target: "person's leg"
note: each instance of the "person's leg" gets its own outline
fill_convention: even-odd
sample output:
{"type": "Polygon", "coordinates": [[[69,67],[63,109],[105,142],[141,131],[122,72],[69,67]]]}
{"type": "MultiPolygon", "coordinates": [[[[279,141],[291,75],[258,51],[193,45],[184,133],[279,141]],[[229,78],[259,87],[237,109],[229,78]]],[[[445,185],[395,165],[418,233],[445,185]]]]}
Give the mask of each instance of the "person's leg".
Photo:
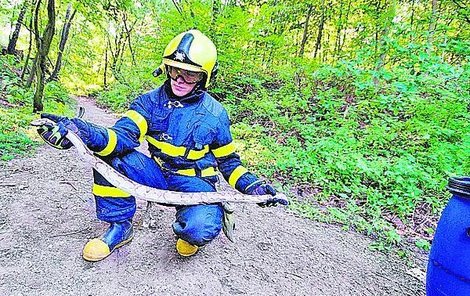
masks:
{"type": "MultiPolygon", "coordinates": [[[[183,256],[190,256],[196,253],[198,248],[210,242],[220,233],[222,227],[223,207],[219,204],[205,205],[183,206],[177,207],[176,220],[172,226],[174,232],[178,238],[176,246],[178,253],[183,256]]],[[[216,191],[214,184],[208,180],[195,177],[190,177],[175,175],[168,176],[168,184],[169,190],[184,192],[212,192],[216,191]]]]}
{"type": "MultiPolygon", "coordinates": [[[[131,241],[133,237],[132,219],[136,210],[136,206],[135,197],[113,186],[100,174],[94,170],[93,172],[94,176],[93,193],[95,195],[97,218],[111,224],[108,229],[101,237],[90,240],[85,246],[83,250],[83,259],[90,261],[98,261],[103,259],[109,255],[117,248],[131,241]]],[[[167,189],[166,182],[159,167],[153,160],[138,151],[133,151],[125,155],[104,160],[119,172],[133,180],[141,184],[161,189],[167,189]]]]}

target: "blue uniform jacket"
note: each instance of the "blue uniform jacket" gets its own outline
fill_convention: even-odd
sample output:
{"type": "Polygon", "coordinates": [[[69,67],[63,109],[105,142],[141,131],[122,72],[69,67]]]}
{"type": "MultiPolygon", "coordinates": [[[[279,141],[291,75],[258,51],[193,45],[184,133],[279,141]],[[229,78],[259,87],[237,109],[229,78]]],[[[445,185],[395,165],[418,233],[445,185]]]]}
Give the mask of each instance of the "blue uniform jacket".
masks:
{"type": "Polygon", "coordinates": [[[163,170],[186,176],[208,177],[216,175],[219,170],[231,186],[244,193],[253,185],[258,183],[258,178],[242,166],[239,156],[235,152],[230,131],[230,122],[226,111],[221,104],[206,92],[202,92],[194,99],[182,102],[171,100],[166,91],[164,85],[148,93],[139,96],[130,106],[129,110],[111,128],[106,128],[82,121],[78,124],[77,119],[74,120],[82,131],[82,138],[89,148],[101,156],[105,157],[118,155],[129,151],[139,146],[143,140],[148,141],[150,154],[163,170]]]}

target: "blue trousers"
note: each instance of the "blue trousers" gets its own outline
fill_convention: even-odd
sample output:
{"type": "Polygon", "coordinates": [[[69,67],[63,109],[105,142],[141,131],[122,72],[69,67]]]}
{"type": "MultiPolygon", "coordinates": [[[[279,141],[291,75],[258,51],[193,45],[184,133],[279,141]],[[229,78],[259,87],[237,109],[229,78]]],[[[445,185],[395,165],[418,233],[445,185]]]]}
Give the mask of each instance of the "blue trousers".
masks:
{"type": "MultiPolygon", "coordinates": [[[[163,172],[156,162],[147,156],[137,151],[133,151],[127,154],[116,157],[102,159],[115,169],[132,180],[144,185],[156,188],[182,192],[211,192],[216,191],[215,185],[217,177],[202,178],[178,175],[168,172],[163,172]]],[[[202,246],[208,243],[217,236],[222,228],[223,207],[219,204],[210,205],[176,206],[176,220],[172,226],[174,233],[180,238],[194,245],[202,246]]],[[[110,223],[132,219],[136,210],[136,204],[135,197],[113,186],[95,170],[93,172],[94,178],[93,193],[95,197],[97,218],[110,223]]]]}

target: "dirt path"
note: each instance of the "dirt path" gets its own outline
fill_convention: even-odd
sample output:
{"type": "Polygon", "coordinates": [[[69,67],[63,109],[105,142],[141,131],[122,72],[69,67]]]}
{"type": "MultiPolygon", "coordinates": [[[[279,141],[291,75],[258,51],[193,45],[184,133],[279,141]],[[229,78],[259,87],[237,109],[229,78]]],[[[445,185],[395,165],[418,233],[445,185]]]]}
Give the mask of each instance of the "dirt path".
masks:
{"type": "MultiPolygon", "coordinates": [[[[179,258],[174,248],[175,239],[171,228],[175,210],[167,208],[153,207],[153,213],[158,219],[154,228],[140,228],[143,203],[139,203],[139,209],[134,220],[137,227],[134,241],[117,251],[104,261],[96,263],[85,262],[81,257],[81,250],[88,239],[100,235],[107,227],[95,218],[93,197],[90,192],[92,183],[91,170],[79,161],[74,151],[58,151],[45,145],[27,158],[14,160],[2,165],[0,173],[0,295],[265,295],[414,295],[424,295],[424,281],[410,274],[410,268],[396,257],[368,250],[370,239],[357,234],[343,231],[336,227],[318,223],[298,217],[284,208],[264,209],[247,205],[237,206],[237,219],[236,243],[231,243],[222,235],[192,258],[179,258]]],[[[115,117],[95,107],[92,102],[81,98],[78,104],[87,107],[85,118],[97,123],[108,125],[115,121],[115,117]]],[[[418,268],[423,268],[425,262],[420,257],[418,268]]]]}

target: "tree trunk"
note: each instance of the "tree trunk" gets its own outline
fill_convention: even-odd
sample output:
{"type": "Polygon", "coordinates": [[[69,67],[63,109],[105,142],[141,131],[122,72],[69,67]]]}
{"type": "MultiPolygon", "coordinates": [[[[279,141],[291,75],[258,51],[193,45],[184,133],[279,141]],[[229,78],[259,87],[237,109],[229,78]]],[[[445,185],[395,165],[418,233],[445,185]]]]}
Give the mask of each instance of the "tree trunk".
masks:
{"type": "Polygon", "coordinates": [[[417,0],[412,0],[411,10],[410,23],[410,42],[413,42],[413,26],[414,22],[415,8],[415,1],[417,0]]]}
{"type": "Polygon", "coordinates": [[[322,6],[322,12],[319,26],[318,31],[315,47],[314,56],[312,57],[316,58],[319,50],[320,50],[321,46],[321,43],[323,32],[325,21],[326,16],[325,13],[326,7],[325,9],[325,4],[323,1],[322,6]]]}
{"type": "Polygon", "coordinates": [[[69,4],[66,11],[66,14],[63,27],[62,29],[61,38],[59,45],[59,49],[57,58],[55,66],[53,71],[47,81],[53,81],[51,80],[57,81],[58,79],[58,75],[60,71],[62,63],[62,58],[66,42],[67,42],[71,24],[76,12],[76,10],[75,9],[71,15],[71,4],[69,4]]]}
{"type": "Polygon", "coordinates": [[[176,0],[172,0],[173,3],[175,7],[181,16],[182,15],[183,15],[181,7],[180,7],[178,2],[180,2],[176,0]]]}
{"type": "Polygon", "coordinates": [[[428,50],[430,50],[432,46],[434,32],[436,27],[437,19],[436,15],[437,11],[437,7],[438,1],[436,0],[432,0],[431,5],[431,14],[429,23],[428,34],[428,41],[427,39],[428,45],[428,50]]]}
{"type": "MultiPolygon", "coordinates": [[[[35,4],[35,0],[32,0],[31,7],[31,11],[30,9],[31,14],[29,22],[29,43],[27,55],[25,61],[21,75],[21,79],[24,83],[24,78],[26,71],[27,71],[31,53],[33,37],[33,17],[35,4]]],[[[31,83],[29,83],[28,88],[31,86],[31,83]]]]}
{"type": "Polygon", "coordinates": [[[343,5],[343,1],[340,2],[339,12],[338,21],[335,39],[335,43],[333,53],[334,51],[334,56],[337,56],[339,53],[339,49],[341,42],[341,33],[342,29],[343,5]]]}
{"type": "Polygon", "coordinates": [[[304,26],[303,34],[298,55],[298,57],[302,57],[304,53],[305,45],[307,41],[308,37],[308,30],[309,22],[313,8],[313,4],[309,4],[307,13],[306,20],[304,26]]]}
{"type": "Polygon", "coordinates": [[[212,7],[211,24],[211,28],[214,28],[217,17],[220,13],[220,8],[221,10],[220,4],[221,6],[220,0],[212,0],[212,7]]]}
{"type": "Polygon", "coordinates": [[[133,27],[128,28],[127,23],[127,16],[125,13],[123,16],[123,20],[124,28],[126,31],[126,38],[128,42],[128,46],[130,51],[133,65],[136,66],[135,56],[134,51],[132,47],[131,40],[131,33],[134,27],[137,22],[137,19],[132,26],[133,27]]]}
{"type": "Polygon", "coordinates": [[[40,37],[39,32],[39,25],[38,27],[39,19],[39,13],[41,2],[41,0],[38,0],[35,13],[34,28],[36,35],[37,56],[36,57],[36,77],[37,75],[36,87],[33,100],[33,112],[39,112],[43,110],[43,104],[42,102],[45,83],[46,59],[49,52],[51,42],[55,32],[55,0],[48,0],[47,11],[48,17],[48,21],[45,29],[43,33],[42,37],[40,37]]]}
{"type": "Polygon", "coordinates": [[[108,86],[107,85],[107,77],[108,61],[108,46],[106,46],[105,53],[105,61],[104,70],[103,79],[104,89],[106,90],[108,86]]]}
{"type": "Polygon", "coordinates": [[[22,23],[23,23],[24,17],[26,12],[27,6],[28,1],[25,1],[20,11],[15,28],[7,46],[7,53],[10,54],[15,54],[16,45],[19,35],[22,23]]]}
{"type": "Polygon", "coordinates": [[[412,0],[411,10],[410,25],[410,30],[413,31],[414,18],[415,10],[415,1],[417,0],[412,0]]]}
{"type": "MultiPolygon", "coordinates": [[[[344,30],[343,37],[341,41],[341,43],[338,50],[340,52],[342,49],[344,45],[346,40],[347,34],[346,35],[347,30],[344,30]]],[[[351,4],[352,0],[351,0],[348,2],[348,6],[347,11],[345,16],[346,24],[346,25],[348,24],[350,9],[351,11],[351,4]]]]}
{"type": "Polygon", "coordinates": [[[29,88],[30,88],[36,76],[37,60],[37,55],[36,55],[33,60],[32,66],[30,74],[26,83],[26,87],[29,88]]]}
{"type": "MultiPolygon", "coordinates": [[[[386,38],[389,34],[392,23],[396,13],[396,7],[397,1],[395,0],[391,2],[386,12],[387,18],[384,24],[381,24],[381,28],[380,37],[377,43],[377,48],[381,53],[376,62],[375,69],[373,69],[377,72],[381,70],[385,63],[385,59],[387,51],[384,47],[385,47],[386,43],[386,38]]],[[[374,84],[377,86],[379,82],[377,78],[378,77],[374,77],[374,84]]]]}

